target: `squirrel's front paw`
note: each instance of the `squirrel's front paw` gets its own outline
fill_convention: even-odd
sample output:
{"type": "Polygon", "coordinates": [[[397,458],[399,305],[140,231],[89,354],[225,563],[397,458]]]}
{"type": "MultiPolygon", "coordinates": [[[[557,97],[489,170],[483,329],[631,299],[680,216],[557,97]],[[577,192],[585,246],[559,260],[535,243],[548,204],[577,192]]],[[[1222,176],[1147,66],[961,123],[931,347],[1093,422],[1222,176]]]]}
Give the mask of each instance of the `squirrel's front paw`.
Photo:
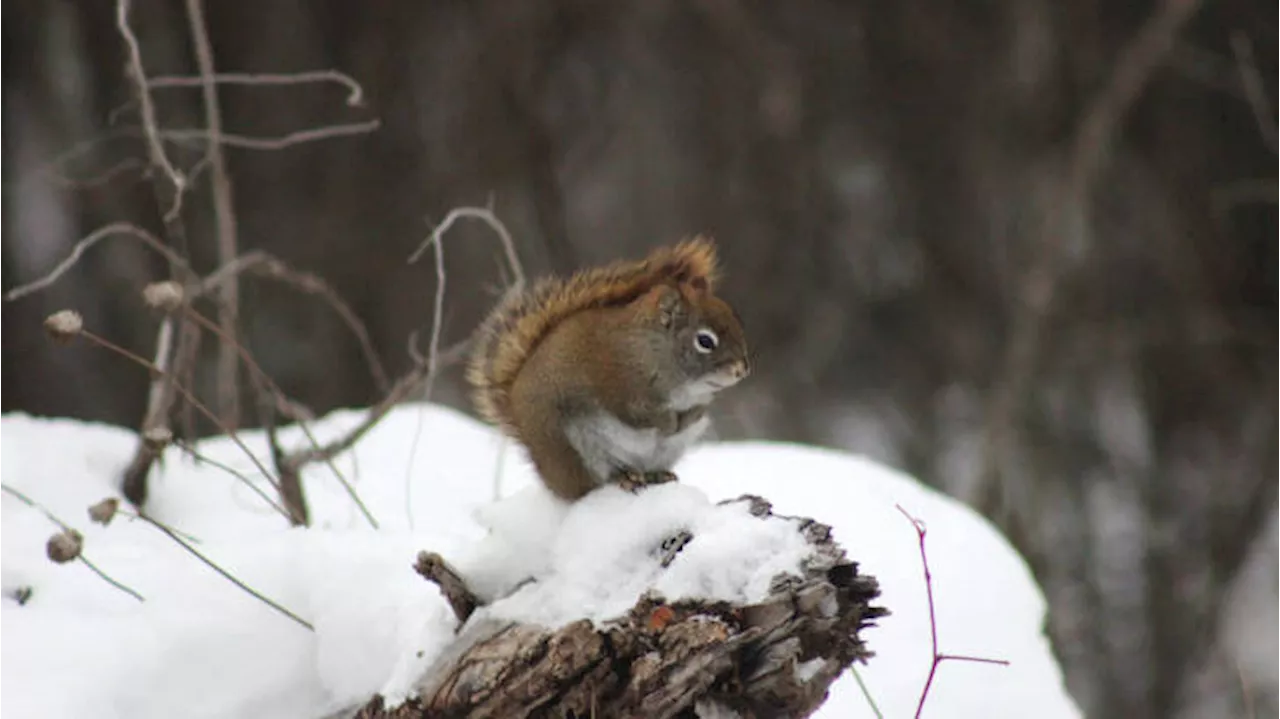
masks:
{"type": "Polygon", "coordinates": [[[645,486],[663,484],[675,481],[679,478],[673,473],[666,470],[643,472],[631,469],[621,469],[616,472],[616,483],[624,490],[631,493],[636,493],[645,486]]]}

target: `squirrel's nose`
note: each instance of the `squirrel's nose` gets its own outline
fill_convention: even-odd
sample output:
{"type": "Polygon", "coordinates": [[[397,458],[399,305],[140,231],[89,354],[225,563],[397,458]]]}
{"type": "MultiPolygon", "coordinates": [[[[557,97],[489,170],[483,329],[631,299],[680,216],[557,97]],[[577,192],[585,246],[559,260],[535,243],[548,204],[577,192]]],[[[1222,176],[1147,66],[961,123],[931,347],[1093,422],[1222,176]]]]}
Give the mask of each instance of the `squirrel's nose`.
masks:
{"type": "Polygon", "coordinates": [[[731,370],[732,375],[735,380],[740,380],[746,378],[751,372],[751,368],[749,359],[745,357],[732,365],[731,370]]]}

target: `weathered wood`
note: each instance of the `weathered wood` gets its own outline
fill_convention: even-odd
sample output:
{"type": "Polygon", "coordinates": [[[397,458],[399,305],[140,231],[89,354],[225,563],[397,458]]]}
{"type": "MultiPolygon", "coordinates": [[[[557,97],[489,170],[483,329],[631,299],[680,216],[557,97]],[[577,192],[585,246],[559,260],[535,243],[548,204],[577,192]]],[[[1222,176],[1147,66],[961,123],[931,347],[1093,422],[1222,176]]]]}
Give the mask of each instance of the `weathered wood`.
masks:
{"type": "MultiPolygon", "coordinates": [[[[833,541],[829,527],[809,519],[784,517],[794,522],[813,549],[798,575],[779,575],[765,600],[748,606],[699,599],[669,602],[653,594],[644,595],[627,614],[597,626],[584,619],[554,629],[485,619],[468,624],[418,684],[418,696],[388,710],[377,696],[356,714],[360,719],[441,717],[496,718],[519,717],[694,717],[695,705],[718,716],[761,717],[809,715],[822,703],[832,682],[854,662],[871,657],[859,632],[888,611],[870,604],[880,593],[875,579],[858,573],[857,567],[833,541]]],[[[748,502],[748,512],[762,519],[775,516],[767,500],[746,495],[731,502],[748,502]]],[[[664,543],[664,565],[687,543],[698,539],[685,534],[664,543]]]]}
{"type": "Polygon", "coordinates": [[[414,567],[415,571],[425,579],[434,583],[438,586],[459,621],[465,623],[480,603],[478,599],[469,589],[459,573],[437,553],[423,551],[418,554],[414,567]]]}

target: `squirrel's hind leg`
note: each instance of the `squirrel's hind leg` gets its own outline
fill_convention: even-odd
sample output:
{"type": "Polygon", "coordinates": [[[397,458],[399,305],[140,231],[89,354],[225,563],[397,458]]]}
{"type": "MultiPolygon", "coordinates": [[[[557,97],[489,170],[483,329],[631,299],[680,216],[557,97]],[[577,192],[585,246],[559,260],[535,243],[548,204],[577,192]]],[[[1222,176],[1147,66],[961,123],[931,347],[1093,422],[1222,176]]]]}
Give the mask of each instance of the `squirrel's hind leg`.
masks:
{"type": "Polygon", "coordinates": [[[554,426],[544,426],[538,431],[519,438],[525,445],[538,473],[549,490],[562,499],[572,501],[580,498],[599,486],[603,480],[590,471],[583,458],[560,429],[554,426]]]}

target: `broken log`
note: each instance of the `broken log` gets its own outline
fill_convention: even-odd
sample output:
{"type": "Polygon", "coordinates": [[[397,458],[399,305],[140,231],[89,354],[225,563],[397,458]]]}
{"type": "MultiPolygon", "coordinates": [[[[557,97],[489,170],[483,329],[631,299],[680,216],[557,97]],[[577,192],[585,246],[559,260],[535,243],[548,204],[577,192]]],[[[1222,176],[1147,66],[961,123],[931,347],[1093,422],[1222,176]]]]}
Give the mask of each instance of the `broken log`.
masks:
{"type": "MultiPolygon", "coordinates": [[[[361,719],[450,717],[487,718],[534,717],[804,717],[822,704],[832,683],[854,662],[872,657],[860,633],[888,610],[870,604],[880,593],[875,578],[860,574],[857,566],[834,541],[829,527],[811,519],[774,515],[768,501],[749,495],[723,503],[743,502],[755,518],[791,521],[812,549],[798,573],[776,576],[764,601],[740,604],[688,598],[670,602],[650,591],[624,615],[598,624],[584,618],[555,628],[475,616],[417,683],[416,696],[390,708],[377,696],[355,714],[361,719]]],[[[663,552],[675,553],[698,538],[684,534],[664,543],[663,552]]]]}

